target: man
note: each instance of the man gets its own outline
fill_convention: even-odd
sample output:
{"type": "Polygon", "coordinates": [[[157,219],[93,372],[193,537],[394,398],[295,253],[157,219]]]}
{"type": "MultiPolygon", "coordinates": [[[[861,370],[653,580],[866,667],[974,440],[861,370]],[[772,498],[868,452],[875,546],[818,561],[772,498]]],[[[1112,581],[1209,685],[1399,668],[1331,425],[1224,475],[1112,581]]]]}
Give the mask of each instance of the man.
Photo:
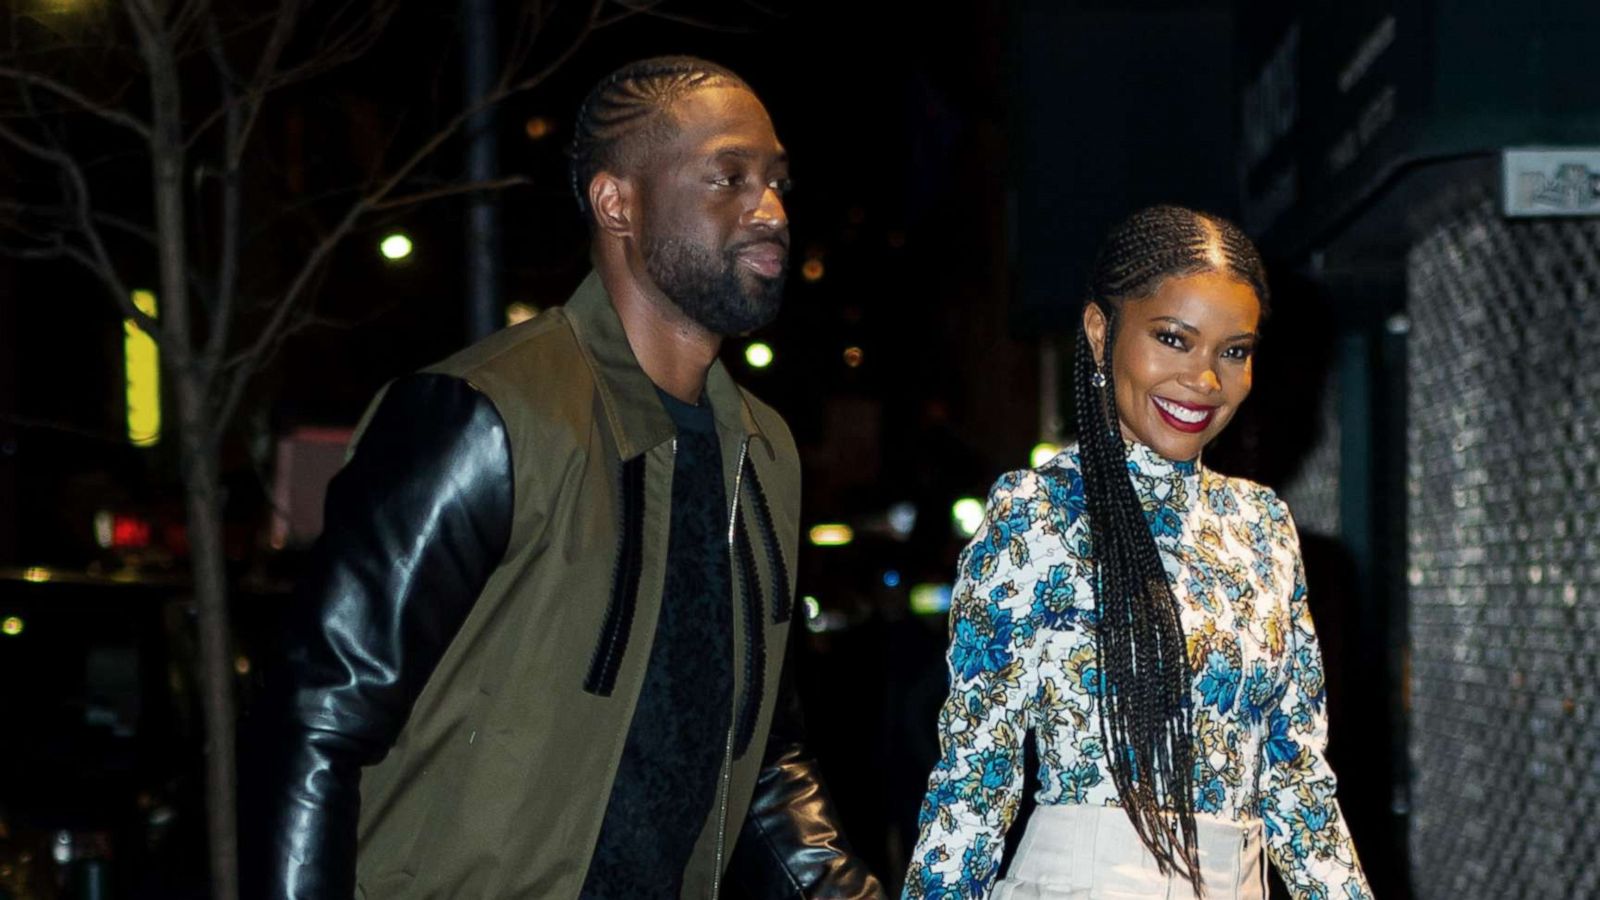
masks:
{"type": "Polygon", "coordinates": [[[591,226],[595,269],[567,304],[388,386],[363,421],[352,459],[330,487],[323,535],[301,591],[277,722],[290,740],[268,785],[268,892],[274,897],[717,897],[725,879],[747,896],[881,896],[880,886],[848,850],[801,736],[785,663],[800,496],[797,451],[779,415],[735,385],[716,357],[723,337],[755,329],[775,316],[787,267],[787,157],[759,100],[735,74],[703,60],[673,56],[632,63],[592,91],[577,117],[573,150],[574,190],[591,226]]]}

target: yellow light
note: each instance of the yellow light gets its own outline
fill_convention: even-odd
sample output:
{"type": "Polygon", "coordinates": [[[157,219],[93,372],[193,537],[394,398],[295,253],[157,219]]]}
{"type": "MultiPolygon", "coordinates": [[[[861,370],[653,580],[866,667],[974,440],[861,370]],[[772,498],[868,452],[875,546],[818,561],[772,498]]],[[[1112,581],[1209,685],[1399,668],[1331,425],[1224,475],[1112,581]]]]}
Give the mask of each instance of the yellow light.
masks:
{"type": "Polygon", "coordinates": [[[813,526],[809,532],[809,537],[812,544],[821,547],[845,546],[853,542],[853,530],[847,525],[840,523],[825,523],[813,526]]]}
{"type": "MultiPolygon", "coordinates": [[[[129,318],[124,321],[125,376],[128,438],[134,446],[149,447],[158,443],[161,435],[160,372],[159,351],[153,337],[143,331],[135,320],[129,318]]],[[[132,302],[140,311],[152,317],[157,316],[157,299],[151,291],[137,290],[131,293],[132,302]]]]}
{"type": "Polygon", "coordinates": [[[414,247],[412,240],[403,232],[398,231],[385,236],[380,243],[379,248],[381,254],[390,261],[399,261],[407,258],[412,254],[414,247]]]}
{"type": "Polygon", "coordinates": [[[864,358],[864,354],[861,348],[857,346],[852,346],[845,349],[843,355],[843,359],[846,366],[851,368],[855,368],[860,366],[864,358]]]}
{"type": "Polygon", "coordinates": [[[553,125],[548,118],[541,116],[534,116],[525,121],[525,133],[530,140],[538,141],[550,135],[554,130],[553,125]]]}
{"type": "Polygon", "coordinates": [[[981,525],[984,518],[984,506],[981,500],[970,497],[966,497],[957,500],[952,507],[952,520],[958,534],[963,537],[969,538],[973,536],[981,525]]]}
{"type": "Polygon", "coordinates": [[[808,260],[803,264],[801,272],[803,278],[809,282],[815,282],[820,280],[825,274],[825,268],[823,262],[819,259],[814,258],[808,260]]]}
{"type": "Polygon", "coordinates": [[[751,367],[760,369],[768,367],[773,362],[775,354],[773,350],[768,344],[760,342],[753,342],[745,348],[745,357],[747,362],[751,367]]]}
{"type": "Polygon", "coordinates": [[[12,616],[4,619],[0,624],[0,632],[8,636],[16,636],[21,634],[24,629],[24,622],[20,617],[12,616]]]}
{"type": "Polygon", "coordinates": [[[234,667],[237,674],[241,675],[248,675],[251,670],[251,662],[247,656],[241,655],[236,657],[234,667]]]}
{"type": "Polygon", "coordinates": [[[31,567],[26,569],[23,576],[24,580],[33,583],[45,583],[50,581],[52,577],[52,573],[49,569],[42,567],[31,567]]]}
{"type": "Polygon", "coordinates": [[[513,302],[506,307],[507,326],[514,325],[533,319],[538,316],[540,311],[532,305],[524,302],[513,302]]]}
{"type": "Polygon", "coordinates": [[[1041,442],[1033,447],[1030,453],[1030,463],[1032,467],[1036,468],[1044,465],[1060,453],[1061,449],[1058,445],[1047,442],[1041,442]]]}

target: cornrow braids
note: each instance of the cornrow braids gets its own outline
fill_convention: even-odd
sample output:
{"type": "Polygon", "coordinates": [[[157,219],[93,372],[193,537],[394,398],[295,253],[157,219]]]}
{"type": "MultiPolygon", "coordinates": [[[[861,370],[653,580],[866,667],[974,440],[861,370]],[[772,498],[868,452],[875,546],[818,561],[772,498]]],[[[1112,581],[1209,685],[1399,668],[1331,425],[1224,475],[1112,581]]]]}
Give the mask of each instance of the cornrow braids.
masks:
{"type": "Polygon", "coordinates": [[[1192,676],[1178,605],[1128,469],[1127,453],[1114,400],[1116,387],[1111,364],[1122,304],[1151,296],[1166,278],[1220,271],[1252,287],[1266,312],[1267,290],[1264,266],[1254,246],[1238,227],[1220,218],[1172,205],[1143,209],[1112,229],[1098,251],[1088,297],[1105,314],[1104,365],[1097,365],[1086,329],[1077,335],[1073,382],[1095,578],[1096,652],[1100,675],[1101,725],[1109,768],[1123,808],[1162,872],[1176,872],[1190,882],[1198,898],[1204,894],[1197,853],[1194,801],[1194,735],[1190,700],[1192,676]]]}
{"type": "Polygon", "coordinates": [[[666,113],[677,100],[694,90],[716,86],[749,87],[737,74],[715,63],[692,56],[660,56],[637,61],[616,70],[594,87],[580,106],[575,119],[573,139],[569,149],[572,188],[582,215],[589,218],[588,186],[596,174],[603,170],[625,171],[659,141],[671,135],[672,123],[666,113]]]}

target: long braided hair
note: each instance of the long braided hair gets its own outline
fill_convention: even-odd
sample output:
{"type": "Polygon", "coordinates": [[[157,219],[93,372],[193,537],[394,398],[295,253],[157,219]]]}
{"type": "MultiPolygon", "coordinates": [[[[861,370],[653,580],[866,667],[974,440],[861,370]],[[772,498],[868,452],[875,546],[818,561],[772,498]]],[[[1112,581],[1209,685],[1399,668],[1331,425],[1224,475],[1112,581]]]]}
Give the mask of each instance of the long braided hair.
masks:
{"type": "Polygon", "coordinates": [[[1166,279],[1217,270],[1253,288],[1265,314],[1268,295],[1264,267],[1255,247],[1237,226],[1221,218],[1181,207],[1164,205],[1142,209],[1113,228],[1099,247],[1087,298],[1105,314],[1104,364],[1097,365],[1086,329],[1079,328],[1072,379],[1079,427],[1079,445],[1095,571],[1096,647],[1102,707],[1101,724],[1109,769],[1126,815],[1163,873],[1178,872],[1202,895],[1195,834],[1193,724],[1190,707],[1191,673],[1179,611],[1142,505],[1129,476],[1127,455],[1115,402],[1115,385],[1110,362],[1123,304],[1151,296],[1166,279]]]}
{"type": "Polygon", "coordinates": [[[749,87],[738,75],[720,65],[692,56],[659,56],[633,62],[611,73],[591,90],[579,108],[574,125],[574,135],[569,150],[572,187],[580,211],[593,225],[588,196],[589,183],[602,169],[623,173],[660,141],[671,136],[673,125],[666,113],[676,101],[695,89],[717,86],[749,87]]]}

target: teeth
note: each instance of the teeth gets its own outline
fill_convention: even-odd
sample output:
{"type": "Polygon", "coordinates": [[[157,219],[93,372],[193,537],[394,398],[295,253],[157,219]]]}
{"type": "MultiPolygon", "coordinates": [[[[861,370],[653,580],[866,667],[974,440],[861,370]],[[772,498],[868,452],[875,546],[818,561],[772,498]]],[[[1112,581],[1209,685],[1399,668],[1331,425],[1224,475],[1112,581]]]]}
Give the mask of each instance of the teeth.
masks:
{"type": "Polygon", "coordinates": [[[1172,403],[1161,398],[1153,398],[1155,403],[1168,413],[1181,421],[1191,424],[1198,424],[1206,420],[1210,415],[1209,411],[1192,410],[1172,403]]]}

